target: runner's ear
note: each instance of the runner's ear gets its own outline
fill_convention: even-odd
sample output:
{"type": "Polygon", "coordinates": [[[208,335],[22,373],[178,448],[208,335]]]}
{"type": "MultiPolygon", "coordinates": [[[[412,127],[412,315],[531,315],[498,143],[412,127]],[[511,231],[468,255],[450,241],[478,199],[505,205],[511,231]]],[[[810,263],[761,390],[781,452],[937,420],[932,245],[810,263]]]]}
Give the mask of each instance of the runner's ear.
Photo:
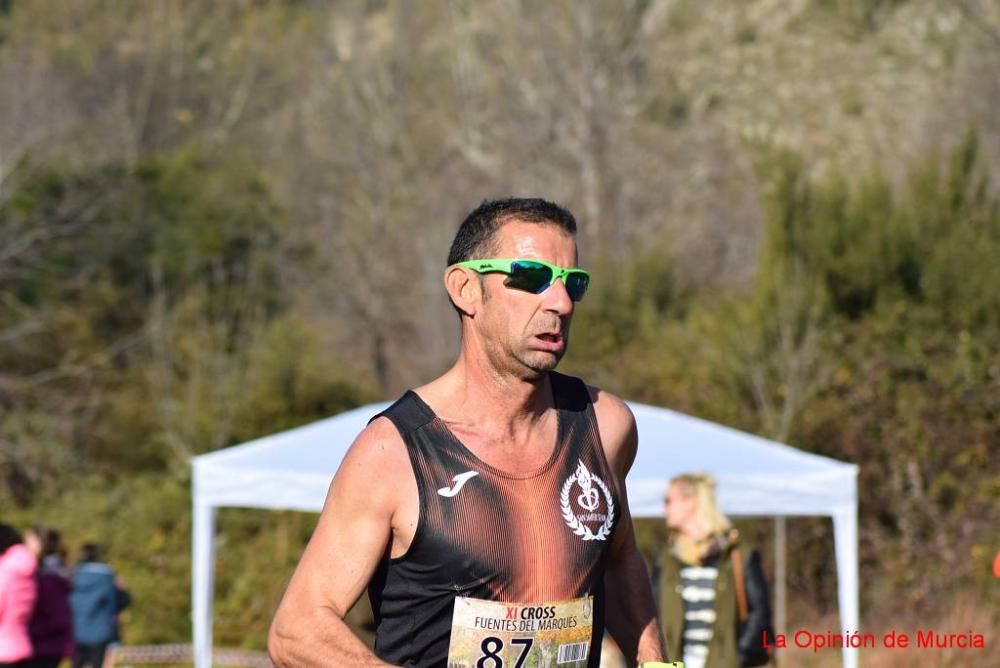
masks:
{"type": "Polygon", "coordinates": [[[453,304],[466,315],[473,316],[481,303],[482,297],[482,284],[473,271],[455,266],[449,266],[444,275],[444,285],[453,304]]]}

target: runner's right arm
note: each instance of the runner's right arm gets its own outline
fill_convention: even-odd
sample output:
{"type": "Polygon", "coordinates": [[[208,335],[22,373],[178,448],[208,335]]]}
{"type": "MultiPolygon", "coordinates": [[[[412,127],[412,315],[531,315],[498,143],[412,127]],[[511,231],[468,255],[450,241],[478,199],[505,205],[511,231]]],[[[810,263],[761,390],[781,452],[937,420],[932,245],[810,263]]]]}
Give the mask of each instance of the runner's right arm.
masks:
{"type": "Polygon", "coordinates": [[[666,657],[657,619],[657,613],[644,560],[637,546],[627,500],[626,477],[634,462],[638,446],[638,435],[635,419],[626,403],[607,392],[590,387],[602,443],[611,467],[614,471],[616,488],[621,499],[621,523],[614,535],[605,579],[607,595],[606,622],[608,631],[616,641],[628,661],[657,662],[666,657]]]}
{"type": "Polygon", "coordinates": [[[402,439],[388,419],[380,418],[367,427],[352,444],[333,479],[317,526],[290,581],[271,626],[267,648],[276,666],[359,666],[386,667],[344,623],[344,617],[363,592],[392,538],[394,520],[403,494],[412,491],[407,483],[413,476],[402,439]]]}

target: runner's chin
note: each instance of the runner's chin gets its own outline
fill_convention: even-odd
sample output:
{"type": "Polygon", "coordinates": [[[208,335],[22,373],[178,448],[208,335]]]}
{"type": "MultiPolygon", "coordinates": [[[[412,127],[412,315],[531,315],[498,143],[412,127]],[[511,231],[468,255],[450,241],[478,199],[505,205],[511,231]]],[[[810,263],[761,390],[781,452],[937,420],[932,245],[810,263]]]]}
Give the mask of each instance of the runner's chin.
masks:
{"type": "Polygon", "coordinates": [[[565,353],[565,345],[562,341],[557,345],[549,343],[545,345],[534,345],[536,341],[533,341],[531,346],[522,360],[528,367],[534,370],[542,372],[549,371],[555,369],[565,353]]]}

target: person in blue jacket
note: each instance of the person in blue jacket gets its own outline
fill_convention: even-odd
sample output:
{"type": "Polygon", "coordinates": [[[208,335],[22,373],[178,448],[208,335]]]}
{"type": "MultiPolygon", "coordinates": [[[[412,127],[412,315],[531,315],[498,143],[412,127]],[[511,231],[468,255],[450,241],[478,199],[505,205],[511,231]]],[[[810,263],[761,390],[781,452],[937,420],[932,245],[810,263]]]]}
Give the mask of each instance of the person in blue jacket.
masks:
{"type": "Polygon", "coordinates": [[[115,573],[110,566],[100,560],[100,548],[95,544],[89,543],[83,546],[80,560],[73,570],[73,590],[70,597],[70,604],[72,609],[76,650],[72,661],[73,668],[82,668],[86,666],[101,668],[106,650],[111,643],[118,641],[117,617],[122,608],[128,604],[128,596],[117,586],[115,573]]]}

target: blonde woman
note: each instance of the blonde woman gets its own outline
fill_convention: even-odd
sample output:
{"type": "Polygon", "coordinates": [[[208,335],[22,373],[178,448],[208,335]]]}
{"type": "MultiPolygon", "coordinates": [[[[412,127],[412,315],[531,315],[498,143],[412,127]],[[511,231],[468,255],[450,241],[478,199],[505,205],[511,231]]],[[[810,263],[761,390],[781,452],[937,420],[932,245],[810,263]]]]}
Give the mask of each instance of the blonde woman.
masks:
{"type": "Polygon", "coordinates": [[[753,651],[761,645],[760,624],[767,626],[770,616],[765,585],[757,554],[753,553],[746,567],[742,564],[738,544],[738,533],[717,506],[714,478],[706,474],[685,474],[672,478],[664,498],[666,524],[671,537],[654,570],[658,584],[659,612],[666,648],[670,656],[683,658],[686,668],[734,668],[767,663],[767,654],[753,651]],[[747,622],[751,606],[755,617],[747,622]]]}

